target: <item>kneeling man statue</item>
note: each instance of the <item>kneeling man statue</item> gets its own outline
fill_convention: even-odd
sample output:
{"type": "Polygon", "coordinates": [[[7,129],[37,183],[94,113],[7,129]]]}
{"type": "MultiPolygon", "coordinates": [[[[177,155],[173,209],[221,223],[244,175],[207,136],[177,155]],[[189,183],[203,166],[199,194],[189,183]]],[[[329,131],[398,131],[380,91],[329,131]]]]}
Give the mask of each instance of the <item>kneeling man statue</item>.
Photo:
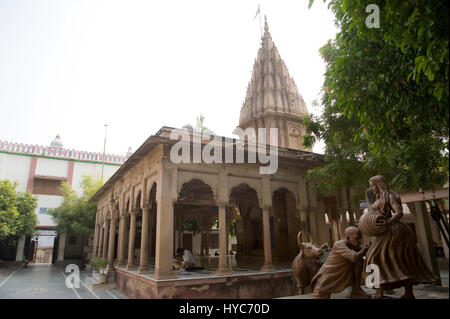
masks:
{"type": "Polygon", "coordinates": [[[313,298],[329,299],[331,294],[340,292],[351,285],[352,291],[350,298],[370,298],[370,296],[363,291],[361,287],[361,279],[364,261],[363,258],[369,247],[367,246],[362,247],[362,234],[357,227],[352,226],[345,228],[345,238],[335,243],[329,256],[318,272],[311,281],[311,286],[313,289],[313,298]]]}

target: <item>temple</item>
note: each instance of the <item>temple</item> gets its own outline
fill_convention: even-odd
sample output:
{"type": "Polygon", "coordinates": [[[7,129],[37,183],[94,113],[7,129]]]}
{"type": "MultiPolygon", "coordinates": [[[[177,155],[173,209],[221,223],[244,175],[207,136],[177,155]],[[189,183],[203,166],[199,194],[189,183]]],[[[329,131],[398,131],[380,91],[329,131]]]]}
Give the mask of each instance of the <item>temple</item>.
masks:
{"type": "MultiPolygon", "coordinates": [[[[301,138],[305,131],[301,116],[308,115],[308,110],[272,40],[266,19],[264,34],[240,116],[238,129],[278,128],[278,170],[273,174],[260,174],[261,163],[232,163],[221,161],[190,163],[171,161],[171,150],[181,137],[187,138],[192,150],[196,141],[201,141],[201,150],[209,146],[210,140],[200,136],[196,132],[174,133],[175,128],[163,127],[141,145],[91,199],[98,207],[94,237],[93,256],[107,258],[116,288],[132,298],[272,298],[295,294],[295,286],[291,276],[291,262],[298,252],[296,236],[301,229],[305,240],[320,244],[327,242],[332,243],[342,238],[344,229],[349,225],[355,225],[362,213],[360,207],[351,207],[352,190],[342,189],[325,198],[315,193],[306,178],[308,170],[324,164],[323,156],[304,149],[301,138]],[[205,269],[195,272],[182,272],[173,270],[172,263],[176,250],[180,247],[192,250],[197,264],[205,269]]],[[[236,159],[239,140],[228,139],[232,144],[220,143],[221,159],[228,150],[236,159]]],[[[245,159],[250,158],[255,149],[244,143],[245,159]]]]}

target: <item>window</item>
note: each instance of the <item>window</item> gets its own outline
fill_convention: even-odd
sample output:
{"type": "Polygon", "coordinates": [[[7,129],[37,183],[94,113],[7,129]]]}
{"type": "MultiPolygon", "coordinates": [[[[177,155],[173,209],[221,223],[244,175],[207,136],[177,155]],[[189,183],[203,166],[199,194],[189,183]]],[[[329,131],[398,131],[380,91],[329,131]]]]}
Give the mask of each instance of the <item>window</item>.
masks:
{"type": "Polygon", "coordinates": [[[39,214],[46,215],[48,212],[48,208],[46,207],[40,207],[39,210],[39,214]]]}
{"type": "Polygon", "coordinates": [[[61,180],[59,179],[55,179],[39,178],[35,177],[34,181],[33,190],[33,194],[50,195],[62,196],[61,195],[60,188],[61,184],[61,180]]]}

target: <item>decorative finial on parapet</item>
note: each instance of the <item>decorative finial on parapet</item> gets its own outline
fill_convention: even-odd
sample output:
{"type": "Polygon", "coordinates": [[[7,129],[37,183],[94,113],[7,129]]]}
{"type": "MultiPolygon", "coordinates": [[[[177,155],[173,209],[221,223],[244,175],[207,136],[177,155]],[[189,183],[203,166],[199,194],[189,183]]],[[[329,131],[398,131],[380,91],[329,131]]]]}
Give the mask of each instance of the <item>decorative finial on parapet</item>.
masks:
{"type": "Polygon", "coordinates": [[[59,148],[63,148],[63,146],[59,133],[58,133],[53,141],[51,142],[50,147],[59,148]]]}
{"type": "Polygon", "coordinates": [[[133,154],[132,149],[133,148],[129,147],[127,152],[126,157],[129,157],[133,154]]]}

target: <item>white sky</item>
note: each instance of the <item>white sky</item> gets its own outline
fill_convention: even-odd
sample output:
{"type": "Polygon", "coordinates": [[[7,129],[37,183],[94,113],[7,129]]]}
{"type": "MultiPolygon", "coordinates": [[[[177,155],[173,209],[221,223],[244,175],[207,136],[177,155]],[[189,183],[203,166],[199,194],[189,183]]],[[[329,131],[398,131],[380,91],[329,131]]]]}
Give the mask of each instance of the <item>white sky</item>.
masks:
{"type": "MultiPolygon", "coordinates": [[[[163,126],[181,127],[188,123],[195,124],[195,119],[201,112],[206,118],[206,125],[217,134],[232,137],[232,131],[238,125],[239,115],[256,54],[261,44],[259,18],[253,19],[260,3],[262,15],[267,14],[269,29],[273,39],[311,113],[320,114],[320,108],[313,109],[311,102],[319,97],[325,66],[318,52],[319,48],[335,35],[334,17],[322,1],[316,0],[311,9],[307,8],[309,0],[285,0],[257,1],[244,0],[124,1],[68,0],[40,1],[0,0],[0,139],[31,144],[48,145],[58,132],[66,148],[103,152],[104,124],[108,124],[107,153],[125,154],[130,145],[134,152],[150,135],[154,134],[163,126]]],[[[323,145],[317,145],[313,151],[323,153],[323,145]]]]}

